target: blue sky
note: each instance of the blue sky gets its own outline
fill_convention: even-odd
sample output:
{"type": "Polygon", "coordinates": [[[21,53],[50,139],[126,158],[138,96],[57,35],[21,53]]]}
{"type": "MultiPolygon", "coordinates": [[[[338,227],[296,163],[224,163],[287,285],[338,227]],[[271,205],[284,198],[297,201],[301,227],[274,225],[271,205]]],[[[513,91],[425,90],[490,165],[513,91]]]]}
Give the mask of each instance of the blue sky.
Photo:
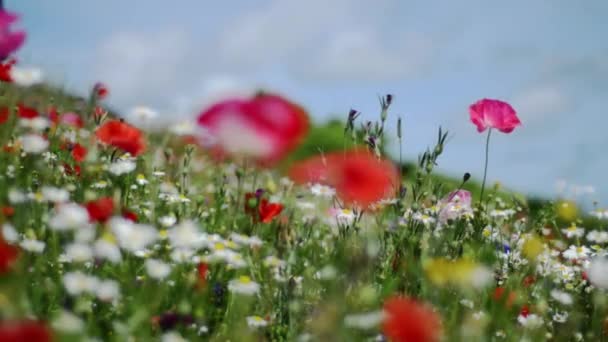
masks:
{"type": "Polygon", "coordinates": [[[509,135],[493,134],[489,179],[526,193],[555,194],[555,183],[562,178],[571,185],[592,185],[596,192],[590,197],[608,203],[608,185],[603,177],[608,173],[605,94],[608,90],[608,20],[608,2],[600,0],[492,1],[317,0],[201,1],[117,0],[95,1],[67,0],[5,0],[6,7],[22,14],[29,40],[18,55],[23,63],[43,67],[52,82],[79,93],[99,80],[108,84],[112,92],[110,104],[124,110],[143,103],[157,109],[170,118],[193,115],[217,93],[228,89],[243,90],[259,87],[279,91],[304,105],[318,122],[355,108],[370,118],[378,114],[377,94],[395,93],[392,124],[400,114],[405,121],[405,154],[412,159],[433,141],[439,124],[452,133],[440,169],[456,176],[468,171],[481,179],[484,139],[468,120],[468,105],[483,97],[508,100],[518,112],[524,126],[509,135]]]}

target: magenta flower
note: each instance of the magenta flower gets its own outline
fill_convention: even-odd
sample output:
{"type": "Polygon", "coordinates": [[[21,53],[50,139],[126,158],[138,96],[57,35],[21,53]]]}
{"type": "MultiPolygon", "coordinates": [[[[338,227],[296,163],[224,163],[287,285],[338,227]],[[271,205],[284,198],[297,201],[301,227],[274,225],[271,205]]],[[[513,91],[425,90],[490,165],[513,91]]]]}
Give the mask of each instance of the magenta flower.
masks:
{"type": "Polygon", "coordinates": [[[14,31],[11,30],[11,25],[18,21],[19,17],[15,14],[1,10],[0,11],[0,59],[4,59],[21,47],[24,42],[26,37],[26,33],[22,30],[14,31]]]}
{"type": "Polygon", "coordinates": [[[499,100],[489,99],[481,99],[469,107],[471,121],[477,126],[478,132],[482,132],[488,128],[495,128],[504,133],[510,133],[516,127],[522,124],[516,114],[515,110],[507,103],[499,100]]]}

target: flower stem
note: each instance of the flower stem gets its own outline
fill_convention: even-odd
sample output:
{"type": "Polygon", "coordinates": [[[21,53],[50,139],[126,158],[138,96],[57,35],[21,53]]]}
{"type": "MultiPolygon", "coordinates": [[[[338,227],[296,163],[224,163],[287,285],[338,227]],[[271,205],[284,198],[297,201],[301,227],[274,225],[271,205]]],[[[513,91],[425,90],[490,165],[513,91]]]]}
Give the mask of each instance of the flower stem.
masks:
{"type": "Polygon", "coordinates": [[[484,202],[483,201],[484,192],[485,188],[487,173],[489,154],[489,143],[492,130],[491,127],[488,131],[488,132],[486,140],[485,153],[485,158],[484,173],[481,190],[480,197],[480,203],[484,202]]]}

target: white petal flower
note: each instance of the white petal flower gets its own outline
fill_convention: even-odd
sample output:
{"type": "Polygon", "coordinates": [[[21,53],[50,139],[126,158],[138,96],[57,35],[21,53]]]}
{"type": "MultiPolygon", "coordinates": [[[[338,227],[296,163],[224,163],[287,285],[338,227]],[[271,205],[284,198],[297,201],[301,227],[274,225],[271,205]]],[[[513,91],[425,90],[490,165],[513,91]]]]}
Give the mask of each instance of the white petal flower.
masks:
{"type": "Polygon", "coordinates": [[[25,193],[19,190],[15,189],[10,189],[8,193],[8,198],[10,203],[13,204],[19,204],[27,201],[27,197],[25,193]]]}
{"type": "Polygon", "coordinates": [[[161,342],[188,342],[188,340],[184,339],[178,332],[172,331],[170,332],[168,332],[162,335],[161,340],[161,342]]]}
{"type": "Polygon", "coordinates": [[[34,253],[42,253],[44,250],[46,245],[45,242],[36,240],[34,239],[24,239],[20,244],[21,247],[25,250],[34,253]]]}
{"type": "Polygon", "coordinates": [[[259,316],[249,316],[246,318],[248,326],[251,328],[257,328],[264,327],[268,325],[268,321],[259,316]]]}
{"type": "Polygon", "coordinates": [[[564,305],[571,305],[573,302],[572,296],[569,293],[562,291],[554,289],[555,290],[552,290],[550,294],[552,298],[564,305]]]}
{"type": "Polygon", "coordinates": [[[113,263],[118,263],[122,261],[122,255],[119,248],[116,244],[111,242],[104,239],[100,239],[95,242],[94,247],[94,253],[96,257],[101,259],[105,259],[113,263]]]}
{"type": "Polygon", "coordinates": [[[47,186],[43,186],[41,189],[42,196],[46,201],[56,203],[63,203],[69,201],[70,193],[65,189],[55,187],[47,186]]]}
{"type": "Polygon", "coordinates": [[[119,160],[114,162],[108,167],[108,171],[113,174],[116,175],[120,175],[129,173],[135,170],[136,168],[136,163],[130,160],[119,160]]]}
{"type": "Polygon", "coordinates": [[[93,276],[87,275],[79,271],[75,272],[66,273],[63,277],[63,283],[65,287],[67,292],[71,295],[78,295],[84,293],[94,293],[96,290],[99,283],[99,279],[93,276]]]}
{"type": "Polygon", "coordinates": [[[29,87],[38,84],[42,83],[44,78],[41,69],[37,68],[28,68],[13,66],[10,70],[10,76],[14,83],[20,86],[25,87],[29,87]]]}
{"type": "Polygon", "coordinates": [[[150,108],[143,106],[137,106],[130,111],[127,116],[127,120],[135,126],[144,129],[149,129],[153,128],[158,125],[157,120],[159,116],[158,112],[150,108]]]}
{"type": "Polygon", "coordinates": [[[85,325],[82,319],[70,312],[62,310],[58,317],[54,319],[51,325],[56,330],[68,333],[78,333],[84,330],[85,325]]]}
{"type": "Polygon", "coordinates": [[[66,246],[65,250],[65,254],[67,258],[73,262],[85,262],[93,260],[93,251],[91,247],[87,244],[81,243],[73,243],[66,246]]]}
{"type": "Polygon", "coordinates": [[[48,149],[50,143],[45,138],[37,134],[26,134],[21,136],[19,140],[21,141],[21,145],[24,152],[32,154],[40,154],[48,149]]]}
{"type": "Polygon", "coordinates": [[[159,233],[152,226],[141,224],[137,224],[121,217],[114,217],[109,220],[108,224],[115,236],[120,247],[131,252],[135,252],[143,250],[149,245],[156,241],[159,233]]]}
{"type": "Polygon", "coordinates": [[[161,280],[165,278],[169,275],[171,271],[171,267],[170,265],[159,260],[153,259],[148,259],[145,263],[146,270],[149,276],[152,278],[161,280]]]}
{"type": "Polygon", "coordinates": [[[242,276],[238,278],[230,281],[228,285],[228,289],[232,292],[247,295],[254,295],[258,293],[260,288],[259,284],[253,281],[250,277],[246,276],[242,276]]]}
{"type": "Polygon", "coordinates": [[[97,287],[95,292],[97,297],[98,298],[103,301],[110,302],[119,298],[120,298],[120,290],[119,286],[117,282],[112,280],[104,280],[99,283],[97,287]]]}
{"type": "Polygon", "coordinates": [[[11,224],[7,223],[6,223],[2,225],[2,236],[4,240],[10,243],[14,243],[18,241],[19,239],[19,235],[15,228],[11,224]]]}
{"type": "Polygon", "coordinates": [[[22,127],[28,128],[35,131],[40,132],[41,132],[50,127],[50,122],[47,118],[39,116],[31,119],[21,119],[18,124],[22,127]]]}
{"type": "Polygon", "coordinates": [[[205,242],[204,237],[198,226],[194,222],[190,221],[185,221],[168,230],[167,234],[172,246],[175,248],[186,248],[197,249],[202,247],[205,242]]]}
{"type": "Polygon", "coordinates": [[[67,203],[59,206],[56,210],[54,215],[50,218],[49,223],[50,228],[60,231],[76,229],[86,226],[89,222],[89,215],[87,210],[81,206],[77,204],[73,203],[67,203]]]}
{"type": "Polygon", "coordinates": [[[325,185],[319,184],[313,184],[310,189],[311,193],[316,196],[325,197],[331,198],[331,197],[335,196],[336,192],[334,188],[325,185]]]}
{"type": "Polygon", "coordinates": [[[589,279],[592,284],[596,286],[604,289],[608,289],[608,259],[601,257],[597,257],[592,260],[587,273],[589,279]]]}

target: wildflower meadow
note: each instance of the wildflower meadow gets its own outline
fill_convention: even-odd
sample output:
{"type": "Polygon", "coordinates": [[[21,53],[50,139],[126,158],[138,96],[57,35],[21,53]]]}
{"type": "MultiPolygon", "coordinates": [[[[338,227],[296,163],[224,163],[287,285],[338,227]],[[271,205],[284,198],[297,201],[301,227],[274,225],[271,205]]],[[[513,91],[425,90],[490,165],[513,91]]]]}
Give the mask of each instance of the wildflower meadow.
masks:
{"type": "Polygon", "coordinates": [[[510,103],[480,95],[466,108],[459,108],[473,135],[484,135],[486,146],[478,161],[486,172],[473,176],[463,169],[461,179],[447,179],[435,172],[449,148],[450,132],[438,127],[436,141],[411,164],[386,152],[387,140],[407,147],[403,127],[417,124],[406,116],[398,117],[396,126],[386,124],[399,94],[380,95],[376,120],[364,121],[356,109],[344,108],[343,122],[334,129],[339,141],[330,148],[323,147],[325,134],[309,137],[318,129],[309,118],[305,103],[296,103],[287,95],[261,90],[256,94],[219,100],[195,113],[194,119],[153,131],[146,129],[160,114],[149,107],[138,107],[127,113],[114,112],[105,102],[114,95],[111,85],[92,84],[86,98],[72,96],[45,84],[43,70],[22,66],[14,56],[26,39],[26,32],[12,27],[19,21],[19,15],[2,10],[0,17],[0,228],[0,341],[484,341],[600,341],[608,338],[608,261],[606,257],[608,211],[578,209],[575,203],[556,199],[534,201],[488,183],[485,176],[492,173],[493,137],[527,129],[510,103]]]}

